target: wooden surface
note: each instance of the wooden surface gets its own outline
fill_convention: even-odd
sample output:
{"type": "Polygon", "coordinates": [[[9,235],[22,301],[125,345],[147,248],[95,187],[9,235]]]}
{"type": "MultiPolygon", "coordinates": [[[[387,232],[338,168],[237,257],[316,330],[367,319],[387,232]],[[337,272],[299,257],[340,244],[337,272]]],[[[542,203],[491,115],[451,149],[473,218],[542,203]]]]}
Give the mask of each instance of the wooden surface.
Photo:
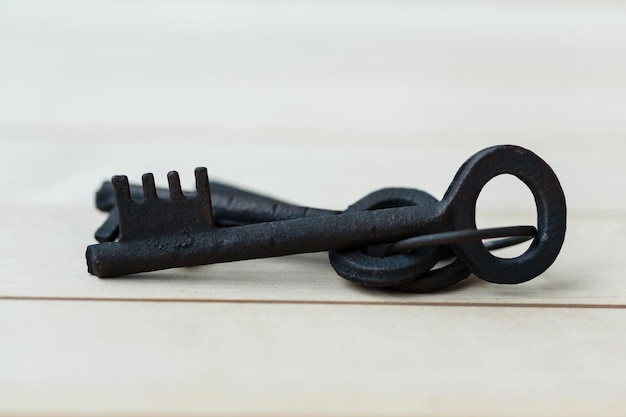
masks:
{"type": "MultiPolygon", "coordinates": [[[[626,195],[624,191],[626,138],[626,8],[621,2],[312,2],[177,2],[166,0],[155,2],[0,1],[0,411],[0,415],[211,415],[622,416],[626,416],[626,195]],[[420,295],[362,289],[337,276],[322,253],[141,274],[131,278],[100,280],[86,273],[84,251],[104,216],[93,207],[93,191],[112,174],[126,174],[136,183],[143,172],[155,172],[157,184],[165,185],[167,170],[178,170],[187,189],[193,185],[193,167],[207,166],[210,177],[305,205],[342,209],[369,192],[389,185],[420,188],[440,198],[463,161],[482,147],[512,142],[533,150],[551,164],[561,180],[569,206],[568,234],[560,258],[544,275],[516,287],[490,284],[473,277],[450,291],[420,295]]],[[[532,198],[520,181],[499,177],[487,186],[478,204],[478,224],[482,227],[534,223],[532,198]]]]}

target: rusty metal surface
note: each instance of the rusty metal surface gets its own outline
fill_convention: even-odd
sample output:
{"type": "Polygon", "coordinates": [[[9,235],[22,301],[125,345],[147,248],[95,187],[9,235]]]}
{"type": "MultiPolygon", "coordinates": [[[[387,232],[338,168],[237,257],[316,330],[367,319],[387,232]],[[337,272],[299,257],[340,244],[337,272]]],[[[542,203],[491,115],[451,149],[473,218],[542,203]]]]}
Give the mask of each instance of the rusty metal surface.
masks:
{"type": "Polygon", "coordinates": [[[152,174],[143,175],[143,186],[131,186],[125,176],[116,176],[98,192],[96,200],[99,209],[110,212],[109,218],[96,234],[99,244],[88,246],[86,255],[89,272],[103,278],[171,268],[329,250],[330,263],[340,276],[364,286],[393,288],[413,292],[429,292],[453,285],[473,273],[482,279],[495,283],[512,284],[527,281],[543,273],[555,260],[563,243],[566,227],[566,206],[564,194],[555,174],[545,162],[531,151],[512,145],[490,147],[475,154],[461,167],[441,201],[420,190],[401,188],[383,189],[368,195],[342,212],[296,206],[222,184],[212,183],[210,191],[206,168],[196,168],[196,193],[182,193],[177,172],[168,174],[169,190],[156,189],[152,174]],[[476,201],[484,185],[499,174],[512,174],[524,182],[534,195],[537,208],[537,230],[532,226],[477,230],[475,222],[476,201]],[[489,250],[529,239],[533,240],[528,250],[516,258],[505,259],[494,256],[489,250]],[[457,258],[450,265],[433,270],[438,261],[451,256],[457,258]],[[509,238],[490,245],[484,245],[481,239],[500,236],[509,238]]]}

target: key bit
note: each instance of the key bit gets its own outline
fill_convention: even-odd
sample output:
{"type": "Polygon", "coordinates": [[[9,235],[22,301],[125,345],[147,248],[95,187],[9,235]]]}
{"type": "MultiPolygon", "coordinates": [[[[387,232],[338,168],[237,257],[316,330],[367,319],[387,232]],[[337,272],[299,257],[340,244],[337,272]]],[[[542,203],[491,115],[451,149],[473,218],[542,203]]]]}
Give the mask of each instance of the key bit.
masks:
{"type": "Polygon", "coordinates": [[[206,168],[197,168],[195,172],[196,180],[196,193],[192,196],[185,196],[182,191],[179,174],[173,171],[168,174],[170,196],[168,200],[158,199],[153,174],[144,174],[142,178],[143,185],[144,199],[140,204],[131,199],[128,177],[124,176],[114,176],[112,180],[116,196],[117,207],[120,213],[120,242],[139,241],[151,238],[155,236],[184,236],[208,231],[215,226],[212,210],[208,178],[206,168]]]}
{"type": "MultiPolygon", "coordinates": [[[[257,223],[338,214],[338,211],[299,206],[218,182],[211,182],[211,204],[216,225],[221,227],[236,226],[257,223]]],[[[115,241],[119,234],[119,215],[115,201],[115,192],[112,182],[107,181],[103,183],[101,187],[96,194],[96,208],[109,213],[109,217],[95,233],[96,240],[101,243],[115,241]]],[[[131,199],[138,203],[144,200],[144,190],[142,185],[129,184],[131,199]]],[[[162,200],[169,200],[170,190],[165,188],[156,188],[157,197],[162,200]]],[[[187,190],[183,193],[188,196],[194,196],[196,192],[187,190]]]]}

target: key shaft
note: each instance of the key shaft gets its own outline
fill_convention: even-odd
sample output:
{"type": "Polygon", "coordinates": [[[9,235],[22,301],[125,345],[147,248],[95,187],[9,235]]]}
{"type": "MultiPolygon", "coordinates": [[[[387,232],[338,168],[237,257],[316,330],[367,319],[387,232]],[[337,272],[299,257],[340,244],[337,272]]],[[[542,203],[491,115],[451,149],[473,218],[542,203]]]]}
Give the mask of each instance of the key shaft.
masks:
{"type": "Polygon", "coordinates": [[[252,259],[366,246],[372,244],[392,242],[443,228],[443,213],[437,210],[424,211],[417,207],[399,207],[393,208],[255,224],[225,228],[215,228],[206,232],[155,237],[136,241],[103,243],[87,247],[88,271],[102,278],[187,266],[193,266],[252,259]]]}

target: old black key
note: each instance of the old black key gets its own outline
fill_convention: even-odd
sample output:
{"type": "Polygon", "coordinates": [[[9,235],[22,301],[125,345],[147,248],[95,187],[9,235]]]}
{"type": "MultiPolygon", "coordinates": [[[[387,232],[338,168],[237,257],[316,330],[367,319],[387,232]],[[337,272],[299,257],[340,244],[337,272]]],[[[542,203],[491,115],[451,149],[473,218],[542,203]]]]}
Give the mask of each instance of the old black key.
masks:
{"type": "Polygon", "coordinates": [[[113,181],[120,218],[120,241],[88,246],[87,259],[89,271],[101,277],[116,276],[168,268],[330,250],[334,266],[342,276],[364,285],[381,286],[407,285],[428,272],[442,255],[441,245],[448,242],[454,252],[470,270],[480,277],[491,282],[512,283],[523,282],[540,274],[553,263],[561,247],[565,235],[566,212],[565,199],[557,178],[545,162],[528,150],[513,146],[497,146],[482,151],[470,158],[459,171],[442,201],[429,201],[422,195],[422,204],[405,207],[356,209],[337,214],[224,228],[216,227],[211,208],[208,178],[204,169],[196,170],[197,195],[192,197],[183,196],[177,173],[169,173],[170,199],[164,200],[157,197],[152,175],[144,176],[144,202],[137,203],[131,199],[128,181],[125,177],[114,177],[113,181]],[[514,174],[528,185],[536,198],[538,218],[538,231],[529,249],[522,256],[512,259],[503,259],[493,256],[480,240],[475,223],[475,204],[481,189],[491,178],[504,173],[514,174]],[[418,242],[435,243],[434,247],[403,253],[390,257],[396,259],[410,255],[413,271],[410,275],[385,276],[385,267],[358,271],[360,263],[348,249],[380,243],[391,243],[416,238],[418,242]],[[416,259],[420,265],[420,272],[415,270],[416,259]],[[445,239],[441,233],[453,233],[445,239]],[[469,241],[458,242],[464,235],[469,241]]]}
{"type": "MultiPolygon", "coordinates": [[[[394,285],[396,289],[412,292],[428,292],[438,290],[455,284],[470,276],[471,272],[462,260],[458,259],[449,266],[427,271],[434,259],[456,257],[448,246],[428,249],[417,249],[424,246],[434,246],[466,240],[486,239],[506,236],[506,239],[492,240],[484,243],[487,249],[493,250],[517,244],[533,238],[536,232],[534,226],[519,226],[482,230],[434,234],[408,239],[391,244],[371,246],[354,250],[330,251],[331,264],[341,276],[364,285],[377,286],[386,286],[402,281],[402,285],[394,285]],[[426,256],[426,251],[430,251],[432,256],[426,256]]],[[[298,206],[224,184],[213,182],[211,186],[211,198],[214,217],[218,226],[231,226],[337,214],[341,212],[298,206]]],[[[421,190],[402,188],[386,188],[372,193],[350,207],[349,211],[358,211],[407,206],[427,207],[435,204],[438,200],[421,190]]],[[[96,232],[96,239],[100,242],[111,242],[116,240],[119,232],[119,218],[116,206],[114,189],[111,182],[105,182],[96,194],[96,206],[101,210],[110,212],[109,218],[96,232]]],[[[130,184],[130,197],[139,204],[144,198],[143,186],[130,184]]],[[[169,189],[157,188],[156,192],[159,199],[169,199],[169,189]]],[[[195,192],[186,191],[184,195],[193,196],[195,192]]]]}

